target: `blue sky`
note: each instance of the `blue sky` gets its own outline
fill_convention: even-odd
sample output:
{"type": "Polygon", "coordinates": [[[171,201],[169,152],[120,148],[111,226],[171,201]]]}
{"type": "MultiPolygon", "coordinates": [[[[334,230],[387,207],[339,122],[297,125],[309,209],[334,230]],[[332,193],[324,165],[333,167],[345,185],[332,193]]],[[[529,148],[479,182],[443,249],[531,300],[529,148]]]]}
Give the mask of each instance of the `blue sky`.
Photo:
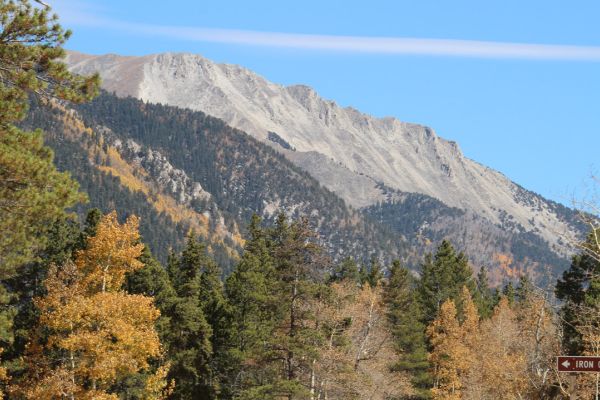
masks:
{"type": "Polygon", "coordinates": [[[302,1],[119,1],[47,0],[60,15],[64,26],[75,31],[66,48],[94,54],[111,53],[137,55],[169,51],[196,52],[216,61],[244,65],[272,81],[284,84],[304,83],[314,87],[322,96],[377,116],[394,116],[405,121],[432,126],[440,136],[458,142],[466,156],[498,170],[525,187],[557,201],[570,204],[571,198],[584,196],[590,175],[597,171],[600,140],[600,1],[444,1],[440,0],[302,1]]]}

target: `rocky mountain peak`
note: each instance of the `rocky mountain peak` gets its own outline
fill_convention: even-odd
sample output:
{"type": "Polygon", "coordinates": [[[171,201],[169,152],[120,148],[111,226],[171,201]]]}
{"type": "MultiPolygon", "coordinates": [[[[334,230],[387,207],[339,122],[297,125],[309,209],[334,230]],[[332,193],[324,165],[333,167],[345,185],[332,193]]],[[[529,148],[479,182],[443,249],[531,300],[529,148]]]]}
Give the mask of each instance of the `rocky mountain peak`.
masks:
{"type": "Polygon", "coordinates": [[[500,173],[464,157],[457,143],[440,138],[430,127],[403,122],[393,117],[376,118],[349,107],[343,108],[332,101],[321,98],[315,90],[305,85],[282,86],[271,82],[243,67],[215,63],[196,54],[167,53],[144,57],[88,56],[70,53],[68,60],[73,71],[85,73],[97,70],[103,75],[105,88],[115,90],[118,95],[132,95],[151,102],[166,104],[202,111],[271,144],[320,180],[321,184],[334,191],[354,207],[364,207],[382,200],[379,184],[404,192],[424,194],[438,199],[448,206],[470,211],[487,219],[492,223],[501,225],[508,215],[526,231],[530,231],[552,244],[558,244],[556,231],[568,231],[572,228],[556,214],[549,202],[534,194],[529,195],[542,200],[534,206],[532,202],[523,202],[515,184],[500,173]],[[356,197],[353,190],[344,189],[356,185],[365,185],[365,176],[372,183],[356,197]],[[305,153],[316,153],[331,161],[320,165],[310,162],[317,156],[303,157],[305,153]],[[280,140],[295,152],[278,145],[269,139],[269,132],[275,132],[280,140]]]}

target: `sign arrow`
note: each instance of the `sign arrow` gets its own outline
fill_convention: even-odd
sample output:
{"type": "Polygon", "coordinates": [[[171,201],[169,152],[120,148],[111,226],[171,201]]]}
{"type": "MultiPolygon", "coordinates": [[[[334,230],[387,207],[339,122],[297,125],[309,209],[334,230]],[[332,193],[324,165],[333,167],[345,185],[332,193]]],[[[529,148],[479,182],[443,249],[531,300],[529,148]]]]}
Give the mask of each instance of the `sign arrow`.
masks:
{"type": "Polygon", "coordinates": [[[557,356],[557,368],[559,372],[600,372],[600,356],[557,356]]]}

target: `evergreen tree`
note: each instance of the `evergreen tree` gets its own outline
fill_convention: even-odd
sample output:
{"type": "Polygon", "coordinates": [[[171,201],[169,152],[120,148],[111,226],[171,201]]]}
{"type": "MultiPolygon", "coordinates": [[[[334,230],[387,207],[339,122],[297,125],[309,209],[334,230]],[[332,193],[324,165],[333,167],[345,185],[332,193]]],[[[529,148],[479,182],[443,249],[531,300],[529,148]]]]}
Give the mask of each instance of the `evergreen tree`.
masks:
{"type": "Polygon", "coordinates": [[[87,212],[84,224],[84,228],[82,234],[82,241],[81,248],[85,247],[85,242],[89,236],[90,237],[95,236],[97,231],[97,227],[103,215],[103,213],[97,208],[92,208],[87,212]]]}
{"type": "Polygon", "coordinates": [[[322,256],[322,249],[314,243],[314,233],[309,229],[305,220],[289,223],[282,213],[273,227],[265,232],[257,228],[258,218],[253,220],[250,239],[244,257],[227,283],[227,291],[235,321],[239,316],[240,322],[235,324],[234,334],[237,354],[246,365],[242,367],[238,378],[239,386],[235,397],[242,399],[301,399],[309,397],[314,388],[314,369],[319,356],[318,347],[322,338],[316,311],[320,302],[327,265],[322,256]],[[256,282],[256,289],[243,286],[247,282],[256,282]]]}
{"type": "Polygon", "coordinates": [[[429,374],[429,364],[427,358],[427,349],[425,333],[425,325],[421,323],[422,317],[419,305],[417,301],[414,287],[415,283],[408,269],[401,266],[399,261],[394,261],[389,272],[389,277],[384,288],[383,299],[387,309],[387,318],[399,359],[393,366],[394,370],[408,372],[411,376],[411,382],[416,392],[414,399],[426,399],[430,397],[431,378],[429,374]]]}
{"type": "Polygon", "coordinates": [[[81,249],[79,239],[81,234],[77,222],[69,217],[56,221],[49,229],[45,248],[40,254],[40,261],[24,265],[18,276],[7,281],[13,304],[5,312],[5,323],[0,323],[0,326],[7,326],[11,329],[0,333],[6,353],[4,359],[11,363],[11,376],[18,376],[24,366],[21,361],[27,345],[30,341],[33,334],[32,330],[35,326],[40,315],[33,303],[33,298],[45,295],[44,281],[47,276],[48,270],[51,265],[62,265],[73,259],[75,252],[81,249]],[[10,324],[10,318],[14,314],[14,321],[10,324]]]}
{"type": "Polygon", "coordinates": [[[461,252],[457,254],[450,242],[444,240],[438,248],[434,257],[430,254],[427,255],[421,269],[421,277],[418,287],[419,301],[423,310],[423,322],[428,325],[436,316],[440,308],[442,303],[449,299],[459,302],[461,289],[466,285],[472,293],[474,290],[474,283],[472,279],[472,271],[468,263],[467,257],[461,252]]]}
{"type": "Polygon", "coordinates": [[[222,271],[213,260],[207,259],[200,277],[200,301],[203,313],[212,331],[211,340],[212,355],[210,363],[210,375],[207,380],[211,398],[220,398],[221,388],[220,381],[224,374],[222,371],[226,370],[228,361],[226,353],[231,335],[230,327],[231,323],[229,306],[225,298],[223,284],[221,279],[222,271]]]}
{"type": "MultiPolygon", "coordinates": [[[[165,270],[151,253],[147,245],[145,245],[138,259],[143,265],[143,267],[127,274],[124,289],[129,293],[142,295],[154,298],[154,305],[160,310],[160,315],[155,324],[155,328],[165,352],[168,353],[168,347],[171,333],[170,328],[171,316],[173,313],[177,298],[175,291],[171,284],[168,274],[165,270]]],[[[144,399],[148,379],[150,378],[146,372],[141,372],[131,376],[120,384],[117,390],[123,398],[130,400],[139,399],[144,399]]],[[[159,367],[157,363],[153,363],[154,367],[159,367]]]]}
{"type": "Polygon", "coordinates": [[[231,309],[231,335],[228,355],[229,359],[225,389],[229,391],[229,396],[239,396],[241,392],[247,394],[266,381],[272,378],[272,371],[265,367],[269,349],[265,346],[271,339],[276,326],[278,305],[275,293],[276,280],[275,275],[274,262],[270,254],[271,245],[268,241],[267,234],[261,226],[261,220],[257,215],[253,215],[248,231],[249,237],[245,245],[242,258],[226,282],[226,289],[227,299],[231,309]]]}
{"type": "Polygon", "coordinates": [[[277,315],[281,316],[280,324],[275,331],[270,346],[275,357],[283,360],[284,370],[277,380],[265,387],[272,396],[279,392],[289,399],[306,398],[306,388],[311,386],[305,373],[311,370],[312,361],[317,358],[316,346],[319,340],[319,333],[313,322],[314,315],[311,311],[311,304],[319,291],[326,265],[322,255],[322,249],[314,243],[314,232],[309,228],[306,220],[295,221],[290,224],[282,213],[278,218],[274,227],[270,232],[271,254],[273,258],[277,282],[275,288],[275,293],[278,306],[277,315]]]}
{"type": "Polygon", "coordinates": [[[476,290],[474,296],[474,300],[478,310],[479,314],[482,318],[489,318],[492,314],[495,303],[494,299],[493,294],[490,288],[489,283],[486,267],[482,267],[479,271],[477,275],[476,290]]]}
{"type": "Polygon", "coordinates": [[[514,304],[516,297],[516,292],[513,284],[510,280],[504,287],[502,292],[503,296],[507,299],[509,305],[511,306],[514,304]]]}
{"type": "Polygon", "coordinates": [[[515,291],[515,296],[517,301],[522,304],[528,301],[532,294],[534,290],[534,286],[530,279],[528,275],[524,274],[520,276],[518,285],[515,291]]]}
{"type": "Polygon", "coordinates": [[[170,277],[178,297],[171,316],[169,328],[171,332],[168,342],[168,356],[172,366],[169,372],[169,379],[175,380],[175,386],[172,398],[177,400],[210,399],[214,396],[212,381],[213,376],[211,367],[212,349],[211,341],[212,330],[204,314],[201,299],[201,273],[207,262],[206,248],[197,241],[193,232],[188,235],[186,246],[177,262],[172,256],[169,265],[170,277]]]}
{"type": "Polygon", "coordinates": [[[33,7],[28,0],[11,1],[1,0],[0,6],[0,99],[0,280],[14,276],[17,267],[35,258],[36,252],[44,248],[47,230],[53,222],[65,216],[65,209],[83,199],[75,182],[70,179],[68,174],[58,172],[52,162],[53,155],[51,150],[44,146],[41,131],[25,132],[12,125],[26,116],[29,95],[35,93],[44,98],[57,97],[73,101],[83,101],[97,94],[98,76],[87,78],[70,74],[61,59],[66,55],[62,47],[70,35],[70,31],[64,31],[50,11],[33,7]]]}
{"type": "Polygon", "coordinates": [[[582,244],[580,253],[573,256],[570,267],[556,283],[556,297],[564,302],[561,312],[564,332],[564,345],[569,354],[581,354],[584,349],[581,334],[578,328],[578,316],[588,310],[598,308],[600,304],[600,262],[597,256],[600,252],[595,237],[600,230],[596,229],[588,235],[586,241],[582,244]]]}
{"type": "Polygon", "coordinates": [[[373,288],[379,285],[380,282],[383,277],[382,267],[381,266],[378,259],[376,257],[372,257],[370,263],[368,273],[366,277],[366,282],[373,288]]]}
{"type": "Polygon", "coordinates": [[[167,351],[171,332],[171,316],[177,301],[177,295],[171,283],[168,273],[152,254],[147,246],[144,247],[138,260],[143,264],[143,267],[128,274],[125,283],[125,288],[128,293],[145,295],[153,298],[155,306],[160,310],[161,314],[156,323],[156,329],[163,345],[167,351]]]}
{"type": "Polygon", "coordinates": [[[346,257],[337,265],[330,277],[330,282],[338,282],[348,280],[361,284],[361,277],[359,269],[357,264],[354,258],[350,257],[346,257]]]}

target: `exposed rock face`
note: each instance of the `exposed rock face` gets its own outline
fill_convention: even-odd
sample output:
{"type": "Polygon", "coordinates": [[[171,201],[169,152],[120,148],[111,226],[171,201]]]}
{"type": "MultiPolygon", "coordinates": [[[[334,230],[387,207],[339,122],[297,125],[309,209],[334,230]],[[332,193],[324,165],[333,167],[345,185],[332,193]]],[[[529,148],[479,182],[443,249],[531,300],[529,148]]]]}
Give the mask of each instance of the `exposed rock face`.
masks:
{"type": "Polygon", "coordinates": [[[354,207],[364,207],[387,199],[380,185],[404,192],[425,194],[440,200],[448,206],[466,210],[504,228],[534,233],[547,241],[557,253],[565,253],[565,247],[560,244],[558,232],[572,232],[574,228],[556,204],[522,188],[500,173],[463,156],[457,144],[441,138],[429,127],[402,122],[392,117],[375,118],[351,108],[342,108],[332,101],[323,99],[311,88],[303,85],[285,86],[272,83],[244,68],[235,65],[217,64],[198,55],[169,53],[139,57],[122,57],[113,55],[95,56],[70,53],[67,60],[73,71],[80,73],[100,72],[106,89],[120,96],[132,96],[148,101],[199,110],[222,119],[229,124],[267,142],[287,155],[289,159],[312,174],[325,186],[338,194],[354,207]],[[270,132],[275,132],[281,140],[277,143],[268,139],[270,132]],[[293,151],[284,149],[279,143],[286,143],[293,151]]]}

